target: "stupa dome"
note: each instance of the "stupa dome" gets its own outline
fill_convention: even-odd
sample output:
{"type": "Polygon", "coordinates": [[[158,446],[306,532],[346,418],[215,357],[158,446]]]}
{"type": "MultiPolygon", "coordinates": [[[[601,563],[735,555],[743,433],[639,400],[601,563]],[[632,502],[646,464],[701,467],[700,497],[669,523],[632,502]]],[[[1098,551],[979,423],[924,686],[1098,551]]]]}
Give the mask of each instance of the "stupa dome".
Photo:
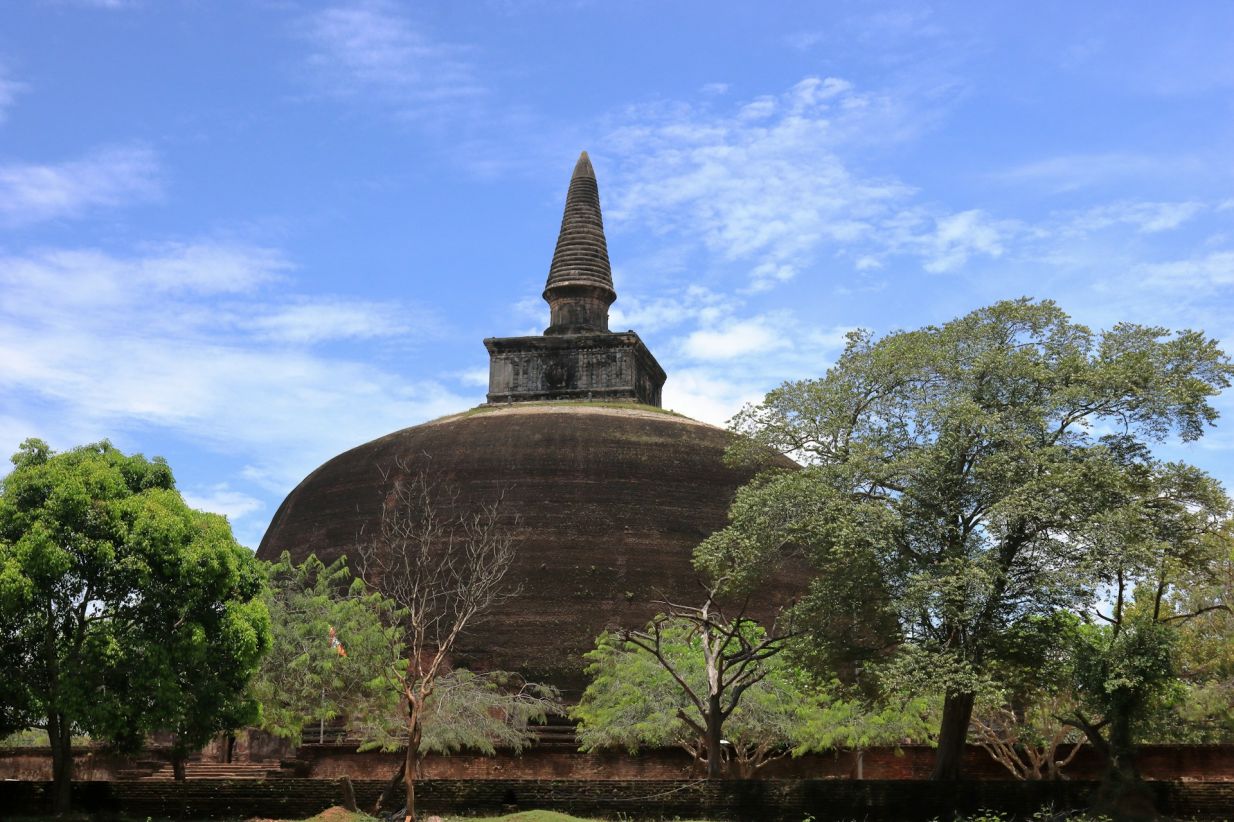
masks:
{"type": "MultiPolygon", "coordinates": [[[[576,694],[584,682],[582,657],[602,630],[619,626],[639,627],[657,612],[658,599],[701,604],[701,591],[691,564],[692,551],[701,540],[726,523],[727,508],[737,488],[750,477],[750,469],[731,468],[721,459],[732,435],[721,429],[656,409],[639,406],[617,407],[580,403],[516,403],[509,406],[486,407],[398,431],[341,454],[314,471],[284,500],[259,548],[258,557],[275,560],[285,549],[298,561],[312,553],[327,561],[352,551],[359,535],[377,529],[389,472],[430,470],[434,478],[457,488],[459,509],[472,510],[503,496],[502,509],[517,520],[522,539],[508,580],[519,592],[459,641],[453,659],[459,665],[519,671],[533,681],[548,681],[576,694]]],[[[789,595],[783,582],[766,600],[783,603],[789,595]]]]}
{"type": "MultiPolygon", "coordinates": [[[[464,514],[502,499],[502,508],[522,538],[507,581],[519,591],[454,645],[453,663],[481,669],[507,669],[577,694],[584,683],[584,655],[605,628],[642,626],[666,599],[681,604],[702,604],[703,591],[692,568],[692,551],[706,536],[724,526],[734,493],[757,469],[726,466],[722,457],[733,436],[727,431],[659,409],[665,372],[636,333],[608,330],[608,308],[616,300],[593,166],[584,151],[572,172],[561,229],[543,296],[550,306],[550,324],[543,335],[483,340],[491,358],[487,406],[399,431],[344,452],[315,470],[283,501],[262,541],[257,556],[273,561],[287,550],[297,562],[314,553],[324,561],[355,554],[358,542],[380,531],[382,509],[393,480],[423,474],[458,491],[451,504],[464,514]]],[[[748,615],[767,620],[796,588],[789,571],[760,595],[761,610],[748,615]]],[[[789,459],[767,452],[768,464],[794,465],[789,459]]]]}

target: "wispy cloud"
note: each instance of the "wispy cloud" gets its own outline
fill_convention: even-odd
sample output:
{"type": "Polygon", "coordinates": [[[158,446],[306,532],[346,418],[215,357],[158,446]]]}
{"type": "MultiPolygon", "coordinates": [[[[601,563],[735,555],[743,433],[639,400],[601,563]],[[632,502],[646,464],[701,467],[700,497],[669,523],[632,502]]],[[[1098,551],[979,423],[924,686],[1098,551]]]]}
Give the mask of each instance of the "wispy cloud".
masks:
{"type": "Polygon", "coordinates": [[[55,0],[62,5],[66,5],[109,10],[119,10],[138,7],[140,0],[55,0]]]}
{"type": "MultiPolygon", "coordinates": [[[[0,428],[14,446],[24,436],[42,436],[61,446],[106,436],[120,439],[148,428],[160,429],[218,452],[244,455],[249,479],[284,492],[316,465],[345,448],[413,422],[465,407],[468,400],[429,375],[412,380],[372,362],[315,345],[325,340],[383,336],[413,344],[424,325],[411,329],[396,319],[403,306],[295,294],[292,266],[278,250],[189,243],[120,256],[95,250],[52,250],[0,258],[0,393],[7,398],[0,428]],[[357,328],[364,316],[372,321],[367,330],[357,328]]],[[[195,492],[208,506],[237,518],[237,532],[257,533],[251,519],[259,514],[240,487],[195,492]]]]}
{"type": "Polygon", "coordinates": [[[1084,232],[1099,231],[1113,227],[1130,226],[1139,232],[1149,234],[1176,229],[1205,210],[1205,204],[1193,201],[1175,202],[1145,202],[1121,201],[1092,208],[1076,215],[1069,227],[1084,232]]]}
{"type": "Polygon", "coordinates": [[[629,111],[626,122],[611,133],[607,149],[619,159],[618,176],[608,212],[614,223],[632,222],[656,232],[700,237],[710,252],[727,261],[749,262],[751,284],[758,289],[792,278],[818,247],[829,242],[849,242],[871,234],[874,220],[887,213],[892,204],[910,194],[910,188],[894,180],[865,179],[850,171],[836,150],[859,129],[858,120],[888,115],[885,101],[855,93],[846,81],[835,78],[806,78],[783,95],[758,97],[720,114],[687,105],[629,111]]]}
{"type": "Polygon", "coordinates": [[[1198,163],[1186,158],[1169,158],[1129,152],[1107,152],[1088,154],[1069,154],[1043,158],[994,173],[990,177],[999,182],[1029,185],[1057,194],[1067,193],[1129,179],[1144,178],[1163,178],[1197,169],[1198,163]]]}
{"type": "Polygon", "coordinates": [[[181,489],[185,501],[190,507],[226,516],[236,532],[237,539],[243,544],[254,546],[260,542],[265,517],[256,518],[252,515],[265,512],[266,503],[251,494],[233,489],[228,483],[218,483],[207,487],[181,489]]]}
{"type": "Polygon", "coordinates": [[[971,255],[982,254],[992,257],[1000,257],[1004,250],[1002,237],[1003,232],[999,225],[981,210],[974,209],[937,218],[934,222],[934,230],[924,237],[924,244],[927,250],[927,259],[924,266],[927,271],[937,273],[953,270],[965,264],[971,255]]]}
{"type": "Polygon", "coordinates": [[[21,225],[53,219],[77,217],[94,208],[117,206],[156,199],[161,195],[162,187],[159,160],[150,148],[139,144],[101,148],[79,159],[53,164],[10,163],[0,164],[0,225],[21,225]]]}
{"type": "Polygon", "coordinates": [[[337,4],[313,13],[303,21],[300,30],[313,49],[308,61],[314,77],[324,93],[344,97],[371,97],[384,104],[393,105],[406,113],[455,104],[484,93],[485,89],[477,77],[466,47],[437,41],[397,6],[384,0],[364,0],[354,3],[337,4]]]}
{"type": "Polygon", "coordinates": [[[761,318],[733,321],[713,329],[700,329],[688,334],[683,343],[684,354],[697,360],[712,361],[730,360],[792,347],[792,343],[783,333],[782,329],[769,318],[761,318]]]}
{"type": "Polygon", "coordinates": [[[973,255],[997,256],[1002,250],[995,221],[974,210],[955,213],[915,204],[916,189],[892,176],[874,176],[857,172],[851,159],[871,143],[906,138],[915,132],[909,111],[891,96],[860,91],[844,79],[808,77],[783,94],[758,96],[717,113],[708,106],[672,105],[631,109],[610,135],[605,150],[618,161],[614,190],[607,213],[617,228],[629,223],[657,235],[699,239],[709,255],[727,265],[746,265],[748,291],[764,291],[791,280],[826,254],[845,260],[857,271],[879,266],[882,254],[897,253],[917,255],[928,270],[945,271],[960,267],[973,255]]]}
{"type": "Polygon", "coordinates": [[[275,342],[307,344],[336,340],[372,339],[424,333],[426,329],[436,328],[439,324],[430,313],[395,303],[331,298],[299,298],[285,305],[277,305],[247,323],[256,336],[275,342]]]}
{"type": "Polygon", "coordinates": [[[12,107],[21,93],[27,91],[26,84],[16,81],[9,76],[4,66],[0,63],[0,125],[5,121],[8,109],[12,107]]]}
{"type": "Polygon", "coordinates": [[[1191,259],[1143,264],[1136,269],[1141,276],[1136,281],[1142,287],[1163,288],[1180,294],[1199,292],[1209,294],[1215,290],[1234,286],[1234,251],[1222,250],[1191,259]]]}

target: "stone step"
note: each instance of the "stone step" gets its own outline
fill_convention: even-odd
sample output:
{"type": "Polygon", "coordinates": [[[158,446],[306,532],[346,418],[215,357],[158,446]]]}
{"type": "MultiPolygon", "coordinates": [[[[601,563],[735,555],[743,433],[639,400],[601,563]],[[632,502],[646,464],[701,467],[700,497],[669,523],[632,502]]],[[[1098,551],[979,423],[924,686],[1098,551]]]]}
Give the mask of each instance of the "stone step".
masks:
{"type": "MultiPolygon", "coordinates": [[[[191,761],[185,764],[185,780],[223,779],[263,780],[267,778],[271,769],[270,763],[208,763],[191,761]]],[[[174,770],[171,764],[167,763],[149,775],[139,778],[143,781],[165,781],[174,780],[174,770]]]]}

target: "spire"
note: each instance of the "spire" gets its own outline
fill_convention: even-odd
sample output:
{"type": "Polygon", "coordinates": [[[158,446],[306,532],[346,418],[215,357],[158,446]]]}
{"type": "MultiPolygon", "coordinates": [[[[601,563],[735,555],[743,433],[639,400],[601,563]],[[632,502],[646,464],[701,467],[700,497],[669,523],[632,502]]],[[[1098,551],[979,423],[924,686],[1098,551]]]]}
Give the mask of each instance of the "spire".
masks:
{"type": "Polygon", "coordinates": [[[607,332],[607,308],[616,298],[603,227],[598,190],[593,167],[587,153],[583,150],[575,166],[568,191],[560,232],[543,296],[550,305],[552,316],[551,325],[545,334],[607,332]]]}

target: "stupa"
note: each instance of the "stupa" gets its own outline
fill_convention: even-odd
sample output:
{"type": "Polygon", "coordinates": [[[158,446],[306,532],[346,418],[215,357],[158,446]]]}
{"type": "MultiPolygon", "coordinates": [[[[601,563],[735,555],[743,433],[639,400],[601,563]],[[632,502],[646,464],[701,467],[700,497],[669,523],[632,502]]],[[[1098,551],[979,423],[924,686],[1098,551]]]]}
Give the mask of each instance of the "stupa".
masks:
{"type": "MultiPolygon", "coordinates": [[[[522,538],[507,582],[519,592],[457,643],[454,663],[484,669],[514,670],[531,680],[556,684],[570,698],[585,686],[583,655],[605,628],[644,625],[664,599],[695,603],[702,593],[691,562],[694,546],[726,523],[727,509],[738,489],[756,470],[726,465],[722,457],[733,436],[727,431],[661,409],[665,373],[636,332],[608,330],[608,310],[615,297],[594,169],[585,151],[573,170],[560,233],[543,295],[550,307],[550,324],[542,336],[485,339],[491,362],[487,403],[470,411],[397,431],[336,456],[307,476],[284,500],[258,548],[258,557],[274,561],[285,549],[298,561],[313,553],[327,561],[352,552],[360,534],[374,533],[393,471],[427,471],[459,491],[453,503],[467,510],[501,498],[522,538]]],[[[761,599],[765,617],[797,587],[788,576],[778,579],[761,599]]],[[[768,464],[793,465],[787,459],[768,453],[768,464]]]]}

